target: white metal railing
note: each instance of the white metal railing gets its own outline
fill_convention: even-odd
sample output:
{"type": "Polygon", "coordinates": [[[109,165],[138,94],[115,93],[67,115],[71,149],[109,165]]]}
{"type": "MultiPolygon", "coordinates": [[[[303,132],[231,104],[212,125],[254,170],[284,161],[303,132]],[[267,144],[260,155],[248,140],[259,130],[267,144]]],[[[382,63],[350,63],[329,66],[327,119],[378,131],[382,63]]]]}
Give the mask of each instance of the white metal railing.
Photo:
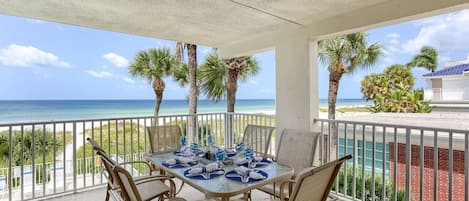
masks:
{"type": "MultiPolygon", "coordinates": [[[[469,130],[446,129],[337,120],[317,119],[315,121],[321,134],[319,140],[318,159],[319,163],[324,163],[344,154],[352,154],[354,159],[346,162],[334,186],[334,192],[348,198],[363,200],[433,200],[468,198],[469,130]],[[335,141],[339,142],[334,146],[335,141]]],[[[101,144],[108,153],[120,162],[142,160],[142,155],[147,152],[147,140],[145,127],[150,126],[155,117],[146,116],[140,117],[20,123],[0,124],[0,152],[4,157],[0,159],[0,200],[27,200],[47,197],[102,185],[107,181],[103,178],[102,167],[86,141],[86,137],[91,137],[101,144]],[[4,146],[10,148],[2,152],[4,146]]],[[[197,141],[204,146],[206,134],[214,135],[217,146],[231,147],[233,143],[240,140],[247,124],[275,126],[275,115],[228,113],[207,113],[209,114],[159,116],[156,121],[161,125],[180,125],[190,141],[197,141]],[[191,132],[187,123],[191,118],[195,118],[197,128],[191,132]]],[[[132,174],[140,174],[148,171],[142,166],[135,165],[130,167],[132,174]]],[[[275,155],[275,143],[271,143],[269,152],[275,155]]],[[[272,142],[277,134],[274,132],[272,142]]]]}
{"type": "MultiPolygon", "coordinates": [[[[142,154],[147,152],[147,136],[145,127],[149,126],[156,121],[160,125],[180,125],[184,135],[188,135],[190,141],[196,141],[203,145],[208,134],[214,135],[217,146],[231,146],[235,141],[240,139],[244,128],[248,124],[259,124],[275,126],[273,116],[254,114],[216,113],[188,115],[168,115],[155,117],[151,116],[99,119],[92,119],[61,121],[50,121],[0,124],[0,152],[4,157],[0,158],[0,200],[26,200],[46,197],[64,193],[75,192],[82,189],[103,185],[102,167],[85,139],[91,137],[101,144],[108,153],[113,156],[119,155],[118,160],[124,162],[142,160],[142,154]],[[188,121],[194,117],[196,121],[196,129],[190,132],[188,121]],[[7,150],[1,153],[3,147],[7,150]]],[[[132,173],[138,174],[142,171],[148,171],[142,166],[134,166],[132,173]]]]}
{"type": "Polygon", "coordinates": [[[424,99],[430,101],[460,101],[464,100],[465,92],[468,89],[460,88],[450,89],[434,88],[424,89],[424,99]]]}
{"type": "Polygon", "coordinates": [[[351,154],[355,160],[345,162],[334,186],[334,192],[351,199],[370,200],[468,200],[469,192],[469,176],[468,172],[469,162],[469,130],[448,129],[388,124],[384,123],[372,123],[340,120],[316,119],[321,133],[319,155],[319,160],[323,163],[346,154],[351,154]],[[340,142],[334,147],[334,141],[340,142]]]}

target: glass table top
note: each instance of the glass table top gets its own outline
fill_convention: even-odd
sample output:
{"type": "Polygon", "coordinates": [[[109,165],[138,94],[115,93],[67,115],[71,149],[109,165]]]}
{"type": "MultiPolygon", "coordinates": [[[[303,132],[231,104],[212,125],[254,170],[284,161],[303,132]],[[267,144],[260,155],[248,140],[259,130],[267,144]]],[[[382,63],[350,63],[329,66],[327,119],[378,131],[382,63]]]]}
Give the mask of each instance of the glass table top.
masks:
{"type": "MultiPolygon", "coordinates": [[[[163,169],[167,172],[184,181],[195,188],[207,194],[212,194],[215,196],[229,196],[243,193],[278,180],[288,178],[292,175],[293,169],[289,166],[280,164],[273,162],[265,168],[255,168],[265,172],[268,174],[268,178],[259,182],[251,183],[242,183],[230,180],[222,176],[208,180],[202,180],[192,179],[184,176],[184,172],[187,168],[172,169],[161,165],[163,161],[178,157],[171,152],[169,153],[162,153],[149,155],[145,157],[152,163],[163,169]]],[[[192,167],[201,167],[210,162],[202,158],[197,165],[192,167]]],[[[223,167],[226,173],[227,172],[234,169],[236,165],[225,166],[223,167]]]]}

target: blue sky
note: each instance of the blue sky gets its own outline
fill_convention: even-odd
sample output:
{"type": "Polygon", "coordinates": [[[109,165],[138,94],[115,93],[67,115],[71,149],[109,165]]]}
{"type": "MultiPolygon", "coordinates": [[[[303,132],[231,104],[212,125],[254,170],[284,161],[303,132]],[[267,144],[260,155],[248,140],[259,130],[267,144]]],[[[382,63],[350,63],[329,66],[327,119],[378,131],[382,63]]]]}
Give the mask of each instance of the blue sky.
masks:
{"type": "MultiPolygon", "coordinates": [[[[3,30],[0,34],[0,100],[23,99],[154,99],[154,94],[150,86],[145,80],[128,76],[127,67],[137,51],[148,48],[161,47],[174,48],[175,42],[169,41],[67,25],[9,16],[0,15],[0,26],[3,30]]],[[[377,64],[371,70],[360,70],[353,74],[345,76],[341,82],[339,98],[361,98],[360,87],[360,80],[366,75],[373,72],[381,72],[385,67],[395,63],[407,63],[422,45],[430,45],[436,48],[440,54],[440,69],[444,62],[452,60],[465,60],[469,51],[469,41],[467,37],[469,33],[469,11],[460,11],[452,13],[375,29],[367,31],[370,42],[378,42],[385,46],[385,53],[377,64]]],[[[238,93],[238,98],[243,99],[255,98],[260,99],[264,98],[268,99],[275,98],[275,56],[273,51],[255,54],[262,69],[259,75],[241,84],[238,93]]],[[[165,93],[165,99],[185,99],[188,92],[187,88],[182,88],[169,77],[165,93]]],[[[320,98],[327,98],[328,74],[326,68],[322,65],[319,71],[320,98]]],[[[414,74],[417,78],[416,87],[426,86],[420,76],[428,71],[421,69],[415,69],[414,74]]],[[[199,64],[211,49],[211,47],[198,46],[199,64]]]]}

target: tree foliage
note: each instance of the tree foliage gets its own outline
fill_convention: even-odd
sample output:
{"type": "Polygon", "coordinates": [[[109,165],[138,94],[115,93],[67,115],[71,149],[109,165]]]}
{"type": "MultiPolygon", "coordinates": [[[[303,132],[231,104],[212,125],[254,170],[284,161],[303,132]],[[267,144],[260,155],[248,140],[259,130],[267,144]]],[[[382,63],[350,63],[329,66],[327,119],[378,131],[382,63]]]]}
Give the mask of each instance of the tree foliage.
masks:
{"type": "Polygon", "coordinates": [[[436,70],[438,63],[438,54],[437,50],[432,47],[428,46],[423,46],[421,49],[419,54],[415,55],[411,61],[406,65],[409,67],[419,67],[424,68],[432,72],[436,70]]]}

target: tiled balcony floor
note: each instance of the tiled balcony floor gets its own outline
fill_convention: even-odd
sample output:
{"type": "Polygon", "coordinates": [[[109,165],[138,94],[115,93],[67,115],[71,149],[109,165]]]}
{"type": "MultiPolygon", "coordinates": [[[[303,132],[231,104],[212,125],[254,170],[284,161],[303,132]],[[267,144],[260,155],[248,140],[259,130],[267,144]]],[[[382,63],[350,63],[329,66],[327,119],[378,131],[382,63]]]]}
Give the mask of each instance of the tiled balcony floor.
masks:
{"type": "MultiPolygon", "coordinates": [[[[105,195],[105,188],[96,189],[77,193],[78,194],[66,195],[61,197],[57,197],[52,199],[46,199],[52,201],[104,201],[105,195]]],[[[207,200],[202,193],[186,184],[182,190],[177,196],[184,198],[189,201],[203,201],[207,200]]],[[[259,201],[269,201],[271,200],[270,196],[262,192],[256,190],[252,192],[252,200],[259,201]]],[[[177,188],[181,184],[177,180],[177,188]]]]}

